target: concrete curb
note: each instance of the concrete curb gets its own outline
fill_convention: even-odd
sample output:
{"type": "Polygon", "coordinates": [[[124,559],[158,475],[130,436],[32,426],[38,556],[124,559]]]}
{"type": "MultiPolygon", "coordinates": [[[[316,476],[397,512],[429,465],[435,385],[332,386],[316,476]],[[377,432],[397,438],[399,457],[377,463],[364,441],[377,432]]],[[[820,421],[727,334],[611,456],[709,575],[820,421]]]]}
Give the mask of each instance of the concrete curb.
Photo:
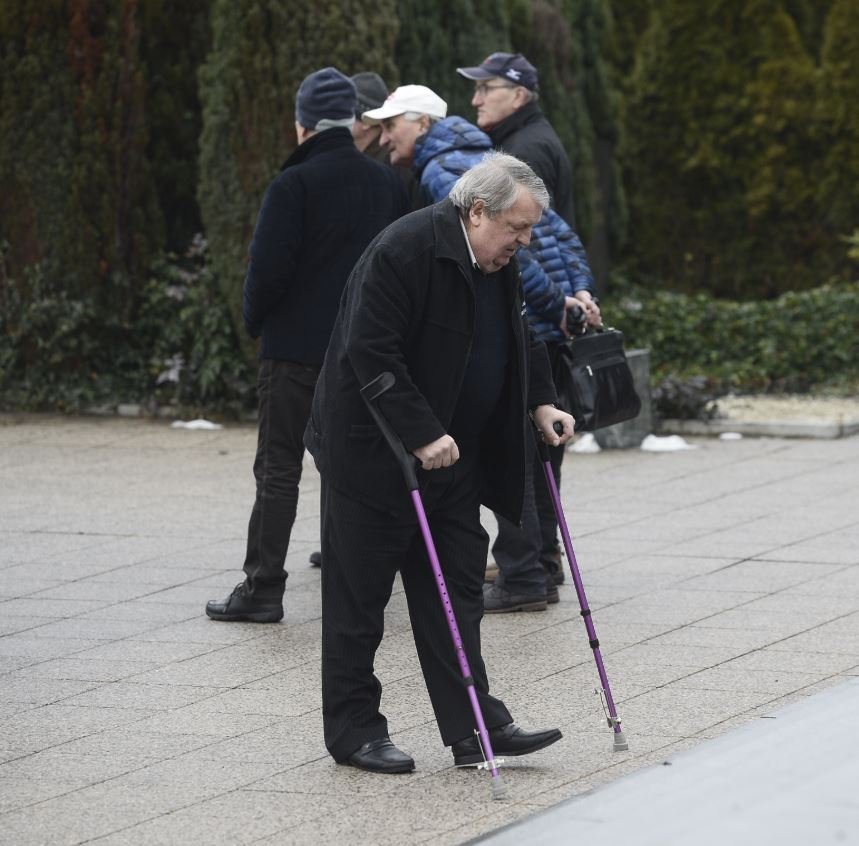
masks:
{"type": "Polygon", "coordinates": [[[801,420],[779,421],[742,421],[726,419],[719,419],[707,421],[693,420],[663,420],[660,425],[660,433],[701,436],[717,436],[725,432],[734,432],[749,436],[766,437],[835,439],[850,436],[859,432],[859,418],[844,420],[827,420],[821,421],[801,420]]]}

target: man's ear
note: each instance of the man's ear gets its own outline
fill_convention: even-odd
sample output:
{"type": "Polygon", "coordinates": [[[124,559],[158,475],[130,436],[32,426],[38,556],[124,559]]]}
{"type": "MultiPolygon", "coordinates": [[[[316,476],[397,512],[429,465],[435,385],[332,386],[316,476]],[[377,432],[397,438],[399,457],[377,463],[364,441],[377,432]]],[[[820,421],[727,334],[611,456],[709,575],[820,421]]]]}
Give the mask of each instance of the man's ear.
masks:
{"type": "Polygon", "coordinates": [[[486,206],[485,201],[478,199],[473,204],[469,210],[469,219],[472,225],[479,226],[487,216],[486,211],[486,206]]]}
{"type": "Polygon", "coordinates": [[[516,86],[514,93],[514,105],[517,110],[528,103],[530,95],[528,89],[523,86],[516,86]]]}

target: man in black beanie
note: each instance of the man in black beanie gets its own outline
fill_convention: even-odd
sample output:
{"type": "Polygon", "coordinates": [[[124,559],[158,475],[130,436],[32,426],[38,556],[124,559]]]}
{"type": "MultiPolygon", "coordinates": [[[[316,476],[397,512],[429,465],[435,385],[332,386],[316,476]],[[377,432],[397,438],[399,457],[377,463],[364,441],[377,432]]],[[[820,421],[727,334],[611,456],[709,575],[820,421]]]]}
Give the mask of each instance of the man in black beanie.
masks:
{"type": "Polygon", "coordinates": [[[249,251],[249,262],[244,287],[243,312],[247,329],[253,338],[261,337],[259,381],[259,435],[255,461],[256,497],[249,524],[243,579],[226,599],[207,602],[206,613],[210,618],[223,621],[278,622],[283,616],[283,596],[287,574],[284,566],[297,505],[304,447],[302,440],[317,379],[347,277],[367,245],[386,226],[410,210],[401,181],[393,169],[372,160],[357,150],[351,132],[357,100],[355,83],[330,66],[307,76],[296,93],[295,128],[299,144],[266,191],[249,251]]]}
{"type": "MultiPolygon", "coordinates": [[[[378,161],[391,165],[389,148],[380,144],[382,128],[380,123],[371,124],[363,122],[362,116],[365,112],[380,108],[389,96],[388,88],[380,75],[374,72],[362,72],[351,77],[357,89],[357,105],[352,132],[358,149],[378,161]]],[[[411,209],[416,210],[424,207],[431,202],[422,189],[410,167],[393,167],[408,194],[411,209]]],[[[312,553],[311,562],[316,563],[322,559],[320,553],[312,553]]]]}
{"type": "Polygon", "coordinates": [[[389,94],[387,86],[381,76],[374,72],[362,72],[350,77],[355,85],[357,95],[355,117],[352,129],[352,133],[357,148],[378,161],[387,163],[387,149],[380,145],[381,125],[364,124],[361,118],[363,112],[378,108],[384,103],[389,94]]]}

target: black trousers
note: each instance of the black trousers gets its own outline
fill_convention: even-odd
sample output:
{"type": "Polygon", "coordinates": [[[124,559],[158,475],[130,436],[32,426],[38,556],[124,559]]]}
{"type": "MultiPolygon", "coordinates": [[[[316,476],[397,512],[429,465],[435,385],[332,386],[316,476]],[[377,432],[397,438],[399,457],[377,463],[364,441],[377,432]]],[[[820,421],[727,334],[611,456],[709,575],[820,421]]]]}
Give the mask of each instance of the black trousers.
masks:
{"type": "MultiPolygon", "coordinates": [[[[384,633],[384,610],[390,598],[396,572],[401,571],[418,656],[444,745],[449,745],[474,733],[475,721],[416,516],[404,483],[402,509],[392,514],[345,495],[322,478],[322,677],[323,719],[326,746],[335,760],[342,761],[367,741],[388,735],[387,720],[380,711],[382,687],[373,671],[375,654],[384,633]]],[[[513,721],[504,703],[490,695],[480,644],[480,624],[483,614],[482,589],[488,538],[479,521],[476,450],[461,447],[463,457],[451,468],[420,473],[422,499],[486,725],[491,729],[513,721]]]]}
{"type": "MultiPolygon", "coordinates": [[[[534,478],[535,501],[541,539],[540,561],[547,570],[552,571],[557,565],[557,555],[560,547],[556,515],[539,452],[535,449],[534,478]]],[[[548,446],[549,459],[558,491],[561,483],[561,469],[565,453],[565,445],[554,447],[548,446]]],[[[553,366],[563,342],[546,341],[549,359],[553,366]]]]}
{"type": "Polygon", "coordinates": [[[260,362],[258,386],[259,412],[259,429],[257,450],[253,470],[256,481],[256,496],[249,523],[246,556],[243,566],[249,593],[259,599],[281,601],[287,576],[284,565],[296,512],[304,451],[303,436],[308,419],[319,368],[294,362],[265,359],[260,362]]]}
{"type": "Polygon", "coordinates": [[[541,520],[537,509],[535,488],[539,486],[545,487],[541,466],[537,460],[536,446],[529,440],[524,486],[524,494],[521,527],[496,513],[498,532],[492,547],[493,557],[498,566],[497,586],[513,593],[544,597],[546,593],[546,574],[541,559],[543,541],[541,520]]]}
{"type": "MultiPolygon", "coordinates": [[[[534,480],[535,501],[541,541],[540,559],[541,563],[547,570],[552,571],[557,565],[557,555],[560,545],[558,537],[558,525],[551,494],[546,480],[542,462],[538,454],[535,461],[534,480]]],[[[557,447],[548,446],[550,463],[555,481],[559,491],[561,482],[561,469],[566,448],[562,445],[557,447]]]]}
{"type": "MultiPolygon", "coordinates": [[[[532,595],[544,595],[546,591],[545,573],[556,570],[559,547],[557,520],[552,499],[539,453],[535,448],[526,470],[521,527],[496,514],[498,533],[491,551],[499,569],[496,584],[511,592],[532,595]]],[[[566,447],[562,445],[557,447],[548,446],[550,464],[556,484],[560,490],[561,471],[566,447]]]]}

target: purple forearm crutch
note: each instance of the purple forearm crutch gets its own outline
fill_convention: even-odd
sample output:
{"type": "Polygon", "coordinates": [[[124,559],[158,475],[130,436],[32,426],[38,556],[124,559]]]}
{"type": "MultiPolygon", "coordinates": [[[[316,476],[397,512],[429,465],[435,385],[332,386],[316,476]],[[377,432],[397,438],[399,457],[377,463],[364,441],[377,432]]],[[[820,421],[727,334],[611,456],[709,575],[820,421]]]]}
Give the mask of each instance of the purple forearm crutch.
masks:
{"type": "Polygon", "coordinates": [[[581,611],[596,664],[607,709],[606,717],[609,726],[614,732],[613,751],[628,751],[628,744],[621,728],[621,722],[618,716],[600,650],[598,640],[568,529],[552,467],[547,445],[535,428],[535,435],[546,480],[551,496],[557,521],[562,537],[581,611]]]}
{"type": "Polygon", "coordinates": [[[373,417],[400,464],[416,513],[439,594],[446,616],[451,636],[475,719],[476,730],[485,762],[477,767],[487,769],[491,776],[492,795],[494,799],[504,799],[507,792],[498,768],[503,761],[495,759],[461,638],[421,498],[415,470],[415,458],[409,454],[375,403],[382,394],[394,385],[394,376],[389,372],[383,372],[360,390],[373,417]]]}

